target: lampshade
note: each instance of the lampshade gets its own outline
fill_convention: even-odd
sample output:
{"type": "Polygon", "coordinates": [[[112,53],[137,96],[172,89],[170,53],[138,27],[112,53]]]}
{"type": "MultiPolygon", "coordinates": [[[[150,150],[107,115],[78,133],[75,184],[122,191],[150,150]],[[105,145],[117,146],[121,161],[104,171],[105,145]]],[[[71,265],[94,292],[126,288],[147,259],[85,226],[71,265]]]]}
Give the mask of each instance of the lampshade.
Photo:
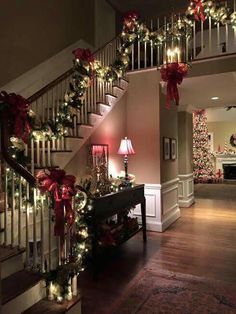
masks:
{"type": "Polygon", "coordinates": [[[126,139],[122,139],[120,145],[118,152],[118,154],[123,155],[131,155],[135,154],[135,152],[132,146],[131,140],[126,137],[124,138],[126,139]]]}

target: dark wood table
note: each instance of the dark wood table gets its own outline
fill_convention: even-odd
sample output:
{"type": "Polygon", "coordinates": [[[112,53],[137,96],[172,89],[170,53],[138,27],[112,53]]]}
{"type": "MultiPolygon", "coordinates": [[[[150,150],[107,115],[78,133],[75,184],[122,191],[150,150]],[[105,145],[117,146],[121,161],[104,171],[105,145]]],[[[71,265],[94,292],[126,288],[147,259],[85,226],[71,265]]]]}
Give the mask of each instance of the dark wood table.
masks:
{"type": "Polygon", "coordinates": [[[122,243],[128,240],[138,232],[142,230],[143,234],[143,240],[145,243],[147,239],[146,232],[146,202],[144,194],[144,185],[142,184],[140,185],[136,185],[132,187],[128,187],[113,193],[98,197],[92,199],[93,212],[92,217],[93,240],[92,243],[92,256],[94,268],[94,276],[96,277],[98,270],[99,263],[98,255],[99,245],[98,232],[99,226],[101,222],[115,215],[118,215],[127,210],[139,204],[141,204],[142,225],[126,239],[122,243]]]}

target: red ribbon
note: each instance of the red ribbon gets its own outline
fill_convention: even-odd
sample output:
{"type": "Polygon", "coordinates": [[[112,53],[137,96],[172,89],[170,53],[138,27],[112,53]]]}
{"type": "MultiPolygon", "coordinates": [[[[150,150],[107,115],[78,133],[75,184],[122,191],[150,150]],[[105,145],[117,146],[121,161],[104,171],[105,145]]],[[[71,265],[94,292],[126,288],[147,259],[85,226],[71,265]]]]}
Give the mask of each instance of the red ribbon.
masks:
{"type": "Polygon", "coordinates": [[[76,193],[74,185],[76,180],[74,176],[70,175],[66,175],[64,170],[51,169],[49,175],[43,170],[39,171],[36,177],[39,184],[39,188],[42,193],[49,192],[53,195],[55,203],[54,209],[55,213],[55,220],[54,235],[63,238],[64,236],[64,224],[65,220],[71,227],[74,222],[75,216],[73,211],[71,202],[73,197],[76,193]],[[66,213],[64,218],[64,208],[66,213]]]}
{"type": "Polygon", "coordinates": [[[0,105],[3,104],[1,105],[7,104],[8,106],[6,109],[12,121],[14,120],[14,125],[13,130],[14,134],[17,138],[21,138],[26,144],[28,142],[29,134],[30,136],[31,129],[30,125],[28,121],[28,117],[29,105],[26,99],[21,96],[14,93],[9,94],[4,91],[3,90],[0,94],[0,105]]]}
{"type": "Polygon", "coordinates": [[[202,0],[193,0],[193,1],[195,5],[194,9],[193,10],[195,20],[199,21],[199,17],[200,19],[200,20],[204,22],[206,18],[204,14],[204,9],[203,5],[202,0]]]}
{"type": "Polygon", "coordinates": [[[77,49],[73,51],[73,55],[74,53],[75,58],[88,63],[93,63],[95,60],[93,53],[89,50],[91,49],[78,48],[77,49]]]}
{"type": "Polygon", "coordinates": [[[219,179],[223,177],[223,173],[220,168],[217,173],[216,171],[216,175],[219,179]]]}
{"type": "Polygon", "coordinates": [[[129,32],[129,31],[133,31],[134,30],[135,22],[138,18],[139,16],[137,12],[133,11],[131,11],[127,12],[124,16],[124,22],[125,30],[129,32]]]}
{"type": "Polygon", "coordinates": [[[171,101],[174,100],[177,106],[178,104],[179,106],[179,94],[177,84],[179,85],[182,83],[183,79],[187,74],[188,70],[188,68],[187,64],[174,62],[175,63],[169,63],[162,66],[160,70],[162,80],[167,83],[167,89],[166,106],[169,110],[171,101]]]}

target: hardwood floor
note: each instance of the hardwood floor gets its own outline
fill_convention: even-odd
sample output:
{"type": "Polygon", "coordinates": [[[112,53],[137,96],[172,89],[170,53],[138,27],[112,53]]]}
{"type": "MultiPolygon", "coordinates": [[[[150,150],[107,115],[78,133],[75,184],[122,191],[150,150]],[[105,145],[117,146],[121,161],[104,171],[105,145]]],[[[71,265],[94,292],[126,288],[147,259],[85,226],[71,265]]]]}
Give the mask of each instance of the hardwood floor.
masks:
{"type": "Polygon", "coordinates": [[[147,244],[143,245],[141,235],[137,235],[115,251],[103,261],[103,268],[97,281],[93,281],[89,272],[83,274],[80,281],[83,297],[82,306],[84,314],[100,313],[106,308],[109,314],[109,307],[119,296],[126,286],[132,279],[148,262],[149,265],[158,265],[161,269],[199,276],[236,283],[236,185],[220,184],[218,185],[200,185],[196,186],[196,203],[190,208],[181,209],[181,218],[177,221],[167,230],[163,233],[157,233],[149,232],[147,244]]]}

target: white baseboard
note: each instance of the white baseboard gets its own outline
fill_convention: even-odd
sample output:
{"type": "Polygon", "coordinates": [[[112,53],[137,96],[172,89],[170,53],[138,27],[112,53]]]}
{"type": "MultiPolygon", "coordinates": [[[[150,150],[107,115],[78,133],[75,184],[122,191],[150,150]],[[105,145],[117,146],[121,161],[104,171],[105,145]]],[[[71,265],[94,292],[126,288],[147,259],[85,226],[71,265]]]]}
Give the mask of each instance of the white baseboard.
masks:
{"type": "Polygon", "coordinates": [[[194,202],[195,201],[194,196],[194,186],[193,175],[191,172],[190,174],[180,175],[179,176],[179,182],[178,191],[179,197],[178,195],[179,201],[179,206],[182,207],[190,207],[194,202]]]}
{"type": "MultiPolygon", "coordinates": [[[[145,184],[146,211],[146,220],[147,230],[151,231],[162,232],[166,229],[176,220],[180,217],[180,212],[178,204],[178,183],[179,179],[177,177],[176,179],[166,182],[162,185],[158,184],[145,184]]],[[[134,211],[134,215],[138,217],[141,221],[141,209],[139,204],[134,211]]]]}
{"type": "Polygon", "coordinates": [[[93,48],[83,40],[80,40],[75,43],[62,50],[62,51],[40,64],[25,73],[14,80],[1,87],[1,90],[4,90],[8,92],[14,92],[23,96],[27,98],[35,93],[68,70],[73,66],[73,56],[72,51],[79,47],[85,48],[89,48],[93,51],[93,48]]]}

